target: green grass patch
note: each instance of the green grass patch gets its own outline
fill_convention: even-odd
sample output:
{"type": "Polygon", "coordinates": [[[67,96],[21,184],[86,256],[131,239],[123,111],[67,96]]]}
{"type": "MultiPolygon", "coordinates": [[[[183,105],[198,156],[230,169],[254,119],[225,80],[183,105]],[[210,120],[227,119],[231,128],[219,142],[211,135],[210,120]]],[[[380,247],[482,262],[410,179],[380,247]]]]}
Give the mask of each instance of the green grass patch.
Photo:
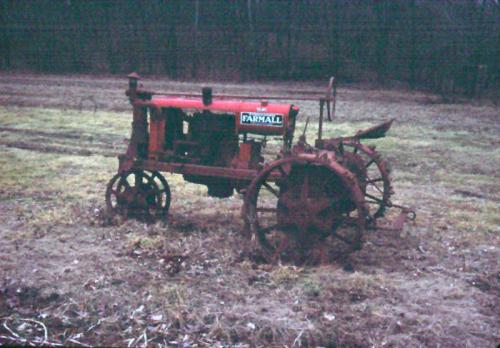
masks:
{"type": "Polygon", "coordinates": [[[132,113],[123,113],[104,111],[91,112],[87,111],[80,111],[72,109],[65,110],[59,109],[33,108],[17,107],[8,107],[2,106],[0,109],[0,126],[43,131],[48,131],[62,134],[95,136],[100,135],[104,136],[109,135],[123,136],[128,137],[130,133],[130,124],[132,120],[132,113]]]}

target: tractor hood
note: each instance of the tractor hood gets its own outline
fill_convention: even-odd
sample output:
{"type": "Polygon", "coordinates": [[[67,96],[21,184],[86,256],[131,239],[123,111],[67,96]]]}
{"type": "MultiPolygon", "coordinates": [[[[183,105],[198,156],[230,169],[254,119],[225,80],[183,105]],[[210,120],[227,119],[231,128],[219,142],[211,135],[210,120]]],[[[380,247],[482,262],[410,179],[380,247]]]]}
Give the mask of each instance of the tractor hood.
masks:
{"type": "Polygon", "coordinates": [[[266,101],[241,101],[218,99],[211,100],[209,104],[205,104],[201,98],[172,97],[168,96],[154,97],[148,104],[157,108],[177,108],[187,111],[191,110],[196,111],[208,111],[214,113],[234,114],[236,119],[236,125],[238,132],[246,132],[267,135],[283,135],[287,131],[287,127],[290,123],[290,118],[294,118],[297,114],[299,109],[291,104],[279,103],[269,103],[266,101]]]}

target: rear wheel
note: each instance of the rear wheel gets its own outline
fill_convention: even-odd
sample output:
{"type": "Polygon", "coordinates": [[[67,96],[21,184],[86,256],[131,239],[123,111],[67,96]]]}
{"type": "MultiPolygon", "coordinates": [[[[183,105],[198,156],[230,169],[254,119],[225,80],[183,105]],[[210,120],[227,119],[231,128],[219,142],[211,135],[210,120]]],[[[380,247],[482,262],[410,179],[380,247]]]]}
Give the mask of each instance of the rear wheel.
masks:
{"type": "Polygon", "coordinates": [[[360,186],[364,194],[366,204],[368,209],[367,220],[373,223],[379,218],[384,216],[386,207],[390,206],[390,197],[392,193],[392,189],[390,181],[390,173],[388,165],[381,157],[379,153],[373,148],[355,141],[343,141],[343,150],[346,161],[345,165],[351,170],[355,171],[356,163],[360,161],[362,168],[362,174],[355,173],[358,178],[360,186]]]}
{"type": "Polygon", "coordinates": [[[338,163],[294,157],[276,161],[259,174],[251,183],[245,197],[244,218],[250,231],[260,246],[263,255],[268,261],[273,262],[279,259],[296,263],[301,263],[324,256],[324,247],[326,239],[332,237],[342,242],[351,250],[360,249],[366,219],[362,193],[352,173],[338,163]],[[347,222],[351,223],[352,227],[343,227],[347,222]]]}

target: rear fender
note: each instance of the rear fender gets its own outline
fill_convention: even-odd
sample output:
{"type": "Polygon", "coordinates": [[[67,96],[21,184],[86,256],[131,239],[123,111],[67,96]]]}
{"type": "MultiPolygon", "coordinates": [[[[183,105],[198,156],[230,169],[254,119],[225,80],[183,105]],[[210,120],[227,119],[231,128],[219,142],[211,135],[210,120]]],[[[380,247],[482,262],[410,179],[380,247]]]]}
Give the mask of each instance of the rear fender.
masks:
{"type": "Polygon", "coordinates": [[[363,139],[376,139],[385,137],[386,133],[391,127],[394,120],[395,119],[391,119],[389,120],[384,122],[380,124],[367,129],[358,131],[354,137],[352,138],[363,139]]]}

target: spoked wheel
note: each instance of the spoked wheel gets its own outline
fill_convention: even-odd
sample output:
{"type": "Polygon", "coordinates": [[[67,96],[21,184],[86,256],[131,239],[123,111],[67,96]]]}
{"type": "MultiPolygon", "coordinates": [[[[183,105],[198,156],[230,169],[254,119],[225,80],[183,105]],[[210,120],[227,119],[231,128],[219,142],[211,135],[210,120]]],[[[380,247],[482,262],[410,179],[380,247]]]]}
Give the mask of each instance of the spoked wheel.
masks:
{"type": "Polygon", "coordinates": [[[387,164],[381,157],[379,153],[372,148],[356,141],[343,141],[344,155],[346,159],[345,166],[355,173],[358,178],[359,184],[364,193],[365,200],[368,209],[367,222],[374,224],[376,220],[384,215],[386,207],[390,206],[390,197],[392,193],[392,189],[390,181],[389,168],[387,164]]]}
{"type": "Polygon", "coordinates": [[[246,225],[259,245],[262,255],[269,262],[274,262],[280,259],[286,262],[301,263],[315,261],[319,256],[323,262],[325,240],[331,236],[343,242],[352,251],[360,248],[366,219],[366,213],[363,202],[363,194],[358,185],[353,174],[336,162],[327,162],[323,160],[297,157],[293,157],[276,161],[266,168],[254,179],[247,190],[243,212],[246,225]],[[346,219],[354,221],[354,228],[338,228],[346,219]]]}
{"type": "Polygon", "coordinates": [[[125,217],[129,217],[149,220],[153,219],[166,217],[169,209],[171,197],[170,190],[167,182],[161,174],[155,171],[152,172],[139,170],[132,170],[116,174],[108,184],[105,196],[108,211],[115,214],[119,214],[125,217]]]}

